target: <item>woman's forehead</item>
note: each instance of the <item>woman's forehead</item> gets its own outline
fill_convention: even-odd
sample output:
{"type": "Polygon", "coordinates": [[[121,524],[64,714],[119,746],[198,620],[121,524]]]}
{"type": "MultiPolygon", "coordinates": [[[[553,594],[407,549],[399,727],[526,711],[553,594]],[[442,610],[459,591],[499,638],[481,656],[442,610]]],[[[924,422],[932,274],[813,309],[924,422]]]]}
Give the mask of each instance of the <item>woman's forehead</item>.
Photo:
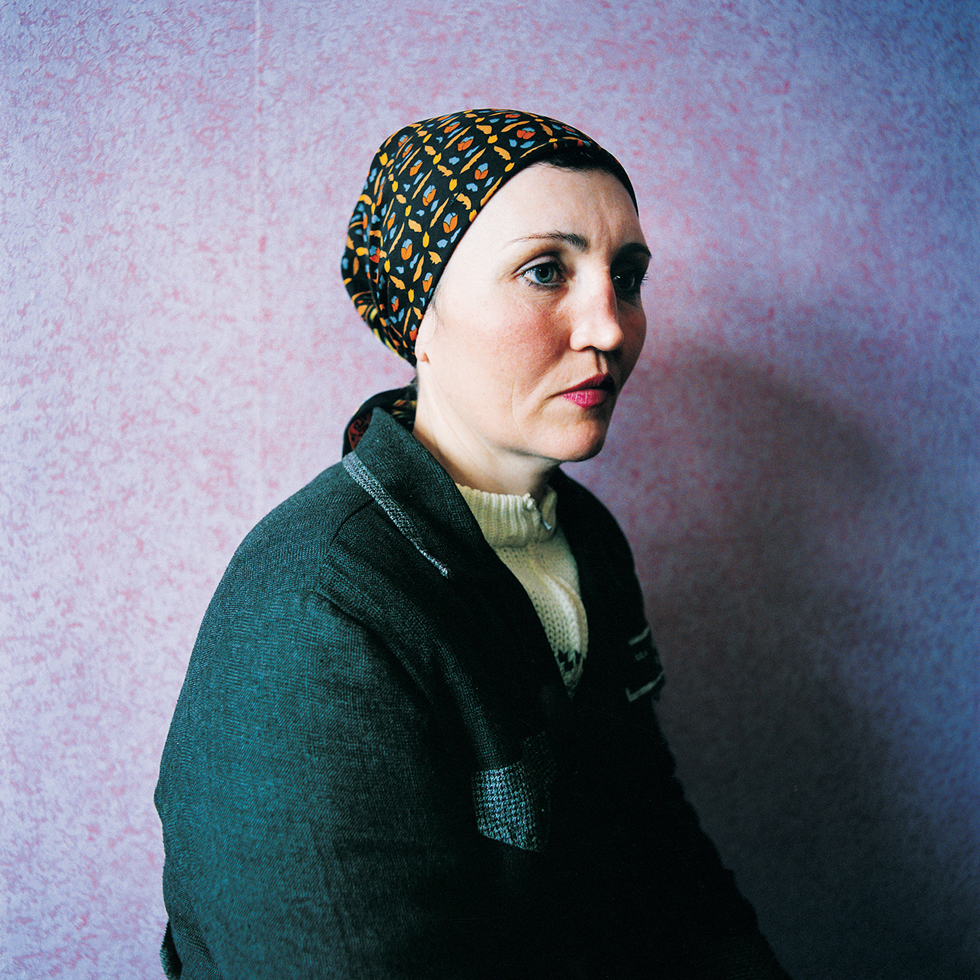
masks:
{"type": "Polygon", "coordinates": [[[573,170],[542,163],[527,168],[502,187],[478,216],[464,238],[481,239],[493,238],[496,244],[505,245],[539,238],[560,241],[571,246],[590,248],[595,237],[642,243],[644,239],[636,210],[628,191],[614,175],[602,170],[573,170]]]}

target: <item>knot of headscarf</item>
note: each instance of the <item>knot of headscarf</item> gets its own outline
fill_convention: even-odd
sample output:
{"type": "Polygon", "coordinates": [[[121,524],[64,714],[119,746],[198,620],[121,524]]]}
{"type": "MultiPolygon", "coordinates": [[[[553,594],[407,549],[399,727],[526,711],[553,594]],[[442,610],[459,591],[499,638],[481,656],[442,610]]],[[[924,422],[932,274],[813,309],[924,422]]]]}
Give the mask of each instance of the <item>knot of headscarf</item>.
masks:
{"type": "Polygon", "coordinates": [[[578,159],[614,173],[636,201],[628,176],[615,158],[582,132],[557,120],[522,111],[475,108],[414,123],[388,137],[376,154],[351,219],[342,264],[343,280],[358,312],[381,341],[414,365],[415,336],[441,273],[462,235],[497,190],[520,170],[561,152],[572,151],[578,159]]]}

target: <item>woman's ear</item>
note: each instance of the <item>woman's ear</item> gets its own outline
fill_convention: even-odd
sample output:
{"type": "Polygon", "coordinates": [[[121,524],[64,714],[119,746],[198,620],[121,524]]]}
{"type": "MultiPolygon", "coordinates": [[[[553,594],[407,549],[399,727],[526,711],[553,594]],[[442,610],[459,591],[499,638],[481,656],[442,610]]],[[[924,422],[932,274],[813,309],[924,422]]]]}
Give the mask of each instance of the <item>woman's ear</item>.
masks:
{"type": "Polygon", "coordinates": [[[431,301],[418,328],[414,348],[414,352],[417,363],[428,363],[428,346],[431,341],[435,328],[435,321],[438,319],[434,309],[434,305],[431,301]]]}

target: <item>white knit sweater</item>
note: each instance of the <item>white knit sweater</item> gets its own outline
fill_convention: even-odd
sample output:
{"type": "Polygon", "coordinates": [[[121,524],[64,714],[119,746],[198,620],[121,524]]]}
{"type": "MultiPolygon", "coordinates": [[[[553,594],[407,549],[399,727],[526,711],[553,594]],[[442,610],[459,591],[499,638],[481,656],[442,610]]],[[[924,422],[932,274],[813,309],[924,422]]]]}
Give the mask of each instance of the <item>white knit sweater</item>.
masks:
{"type": "Polygon", "coordinates": [[[539,507],[529,493],[523,496],[495,494],[462,486],[458,486],[489,544],[522,584],[529,596],[544,628],[563,676],[569,694],[573,693],[582,673],[588,644],[588,630],[585,610],[580,597],[577,567],[566,539],[557,522],[557,494],[549,487],[539,507]]]}

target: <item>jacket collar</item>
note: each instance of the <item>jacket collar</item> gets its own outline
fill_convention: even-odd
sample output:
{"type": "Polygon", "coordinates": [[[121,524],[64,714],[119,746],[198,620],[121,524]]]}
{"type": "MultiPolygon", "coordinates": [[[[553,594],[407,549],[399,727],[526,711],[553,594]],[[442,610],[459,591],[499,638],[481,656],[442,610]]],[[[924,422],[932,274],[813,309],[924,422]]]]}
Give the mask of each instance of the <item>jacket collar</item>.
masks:
{"type": "Polygon", "coordinates": [[[352,452],[344,456],[343,463],[349,474],[376,502],[423,555],[437,567],[444,576],[463,574],[495,558],[470,510],[449,474],[407,429],[378,405],[373,411],[368,427],[352,452]]]}
{"type": "MultiPolygon", "coordinates": [[[[352,450],[348,450],[343,461],[348,472],[443,574],[472,575],[488,565],[495,566],[499,561],[487,543],[476,520],[451,477],[422,444],[413,437],[404,421],[399,422],[388,411],[388,407],[404,394],[402,388],[376,395],[360,408],[354,419],[364,419],[366,427],[352,450]]],[[[596,524],[596,506],[600,506],[586,489],[557,469],[550,482],[558,497],[558,518],[579,568],[583,601],[588,609],[596,585],[590,572],[597,562],[602,566],[609,557],[609,551],[628,547],[611,517],[596,524]]]]}

